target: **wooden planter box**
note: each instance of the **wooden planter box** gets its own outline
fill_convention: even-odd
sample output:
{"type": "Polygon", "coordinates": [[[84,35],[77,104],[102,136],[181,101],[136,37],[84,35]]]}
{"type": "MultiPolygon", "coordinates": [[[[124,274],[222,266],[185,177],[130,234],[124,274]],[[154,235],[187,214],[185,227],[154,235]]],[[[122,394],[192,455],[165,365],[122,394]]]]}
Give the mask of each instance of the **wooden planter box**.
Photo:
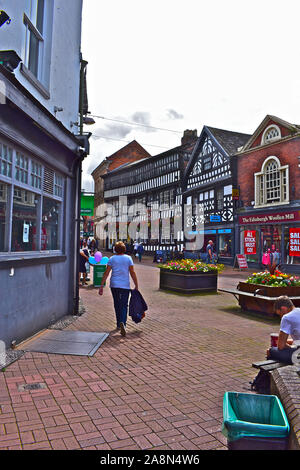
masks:
{"type": "MultiPolygon", "coordinates": [[[[275,315],[274,310],[274,305],[276,298],[283,295],[287,295],[289,297],[300,297],[300,287],[278,287],[266,286],[259,284],[249,284],[245,282],[239,282],[238,288],[240,292],[253,293],[253,296],[244,296],[241,294],[239,294],[239,303],[241,307],[245,310],[249,310],[264,313],[270,316],[275,315]],[[256,297],[256,295],[266,296],[270,299],[261,299],[256,297]]],[[[300,299],[292,299],[295,306],[300,307],[300,299]]]]}
{"type": "Polygon", "coordinates": [[[171,271],[166,269],[160,268],[160,289],[173,291],[185,294],[194,294],[206,292],[217,292],[217,283],[218,273],[211,273],[180,271],[171,271]]]}

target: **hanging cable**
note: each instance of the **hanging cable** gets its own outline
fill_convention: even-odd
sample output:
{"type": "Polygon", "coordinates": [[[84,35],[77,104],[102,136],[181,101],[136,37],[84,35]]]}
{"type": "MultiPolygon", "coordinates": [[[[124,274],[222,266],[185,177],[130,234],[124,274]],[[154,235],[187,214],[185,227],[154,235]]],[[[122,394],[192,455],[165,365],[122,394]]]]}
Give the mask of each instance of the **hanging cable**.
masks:
{"type": "Polygon", "coordinates": [[[157,127],[139,123],[137,122],[133,122],[115,119],[107,118],[105,117],[92,114],[89,114],[90,117],[97,118],[110,121],[116,122],[124,124],[136,126],[140,126],[152,129],[157,130],[165,131],[175,133],[182,134],[182,132],[180,131],[172,130],[164,128],[157,127]]]}
{"type": "MultiPolygon", "coordinates": [[[[128,141],[121,139],[112,138],[104,136],[101,136],[96,134],[92,134],[92,136],[90,137],[95,138],[106,139],[110,140],[123,142],[130,143],[133,141],[128,141]]],[[[139,141],[140,145],[147,146],[155,147],[164,149],[168,150],[171,148],[152,144],[140,143],[139,141]]]]}

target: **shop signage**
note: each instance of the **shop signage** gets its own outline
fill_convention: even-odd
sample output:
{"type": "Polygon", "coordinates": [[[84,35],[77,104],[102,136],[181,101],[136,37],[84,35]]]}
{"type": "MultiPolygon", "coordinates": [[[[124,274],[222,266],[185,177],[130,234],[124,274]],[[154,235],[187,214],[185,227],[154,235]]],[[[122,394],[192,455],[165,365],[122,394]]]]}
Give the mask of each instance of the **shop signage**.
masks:
{"type": "Polygon", "coordinates": [[[210,215],[210,222],[221,222],[221,216],[219,215],[210,215]]]}
{"type": "Polygon", "coordinates": [[[247,269],[248,267],[247,261],[245,255],[243,254],[237,254],[235,259],[234,266],[235,267],[237,262],[239,268],[242,269],[247,269]]]}
{"type": "Polygon", "coordinates": [[[294,212],[276,213],[260,214],[256,215],[244,216],[239,216],[239,225],[254,224],[271,224],[288,222],[299,221],[300,219],[300,211],[292,211],[294,212]]]}
{"type": "Polygon", "coordinates": [[[289,256],[300,256],[300,228],[290,228],[289,231],[289,256]]]}
{"type": "Polygon", "coordinates": [[[233,188],[232,191],[232,199],[235,200],[239,200],[239,189],[233,188]]]}
{"type": "Polygon", "coordinates": [[[256,231],[254,230],[245,230],[244,233],[244,253],[250,255],[256,254],[256,231]]]}

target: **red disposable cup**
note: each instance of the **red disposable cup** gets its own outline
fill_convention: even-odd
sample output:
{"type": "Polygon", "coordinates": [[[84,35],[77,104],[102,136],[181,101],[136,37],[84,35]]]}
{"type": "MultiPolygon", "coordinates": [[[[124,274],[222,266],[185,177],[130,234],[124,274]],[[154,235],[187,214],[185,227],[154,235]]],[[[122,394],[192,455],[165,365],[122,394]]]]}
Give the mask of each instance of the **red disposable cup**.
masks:
{"type": "Polygon", "coordinates": [[[278,343],[278,335],[279,337],[278,333],[271,333],[270,335],[271,343],[271,347],[277,347],[278,343]]]}

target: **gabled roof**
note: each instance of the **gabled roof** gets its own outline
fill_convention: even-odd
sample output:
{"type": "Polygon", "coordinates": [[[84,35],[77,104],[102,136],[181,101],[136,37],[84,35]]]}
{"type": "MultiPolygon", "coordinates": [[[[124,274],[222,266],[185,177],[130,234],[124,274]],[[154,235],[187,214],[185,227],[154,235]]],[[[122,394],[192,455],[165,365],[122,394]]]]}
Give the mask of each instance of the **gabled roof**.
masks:
{"type": "Polygon", "coordinates": [[[252,135],[241,133],[219,129],[211,127],[205,126],[211,133],[226,152],[229,155],[234,155],[240,147],[245,145],[251,136],[252,135]]]}
{"type": "Polygon", "coordinates": [[[267,128],[270,123],[275,123],[283,127],[289,131],[290,131],[290,134],[300,133],[300,125],[294,124],[292,124],[276,116],[272,115],[266,115],[266,116],[261,123],[257,128],[248,141],[244,146],[242,151],[249,150],[252,146],[255,141],[263,131],[267,128]]]}
{"type": "Polygon", "coordinates": [[[211,127],[205,125],[203,128],[195,146],[188,164],[186,170],[184,178],[184,184],[187,179],[203,144],[204,139],[207,135],[211,137],[219,148],[223,151],[225,155],[229,156],[237,153],[238,149],[246,143],[252,135],[229,131],[211,127]]]}

